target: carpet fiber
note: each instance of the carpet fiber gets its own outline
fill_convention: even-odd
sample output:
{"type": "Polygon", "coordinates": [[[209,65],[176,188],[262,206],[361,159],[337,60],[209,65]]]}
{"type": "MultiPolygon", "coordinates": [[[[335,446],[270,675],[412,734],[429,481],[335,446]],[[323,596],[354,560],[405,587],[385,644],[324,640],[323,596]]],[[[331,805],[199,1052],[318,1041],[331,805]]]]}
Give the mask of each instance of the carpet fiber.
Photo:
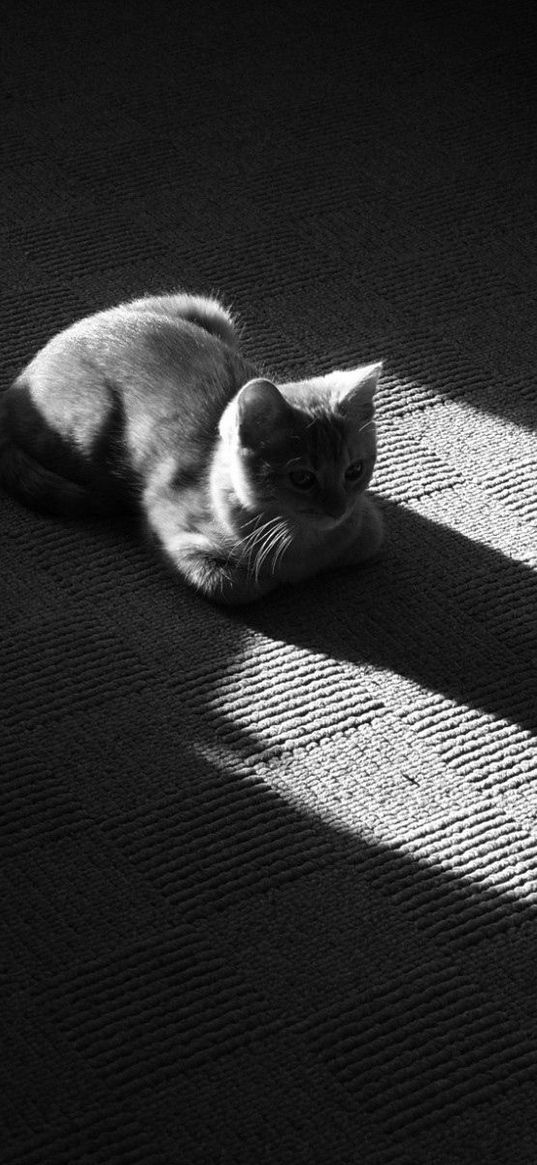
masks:
{"type": "Polygon", "coordinates": [[[134,295],[178,287],[224,295],[244,324],[244,349],[281,379],[384,359],[378,405],[380,454],[373,485],[387,522],[386,548],[376,565],[331,574],[232,614],[211,605],[166,572],[124,525],[66,524],[0,498],[1,742],[1,1158],[4,1165],[499,1165],[533,1165],[537,1159],[537,551],[536,349],[537,263],[534,70],[530,22],[523,6],[441,5],[250,3],[240,10],[202,0],[197,5],[21,5],[3,17],[1,218],[2,254],[2,381],[5,385],[40,345],[74,318],[134,295]]]}

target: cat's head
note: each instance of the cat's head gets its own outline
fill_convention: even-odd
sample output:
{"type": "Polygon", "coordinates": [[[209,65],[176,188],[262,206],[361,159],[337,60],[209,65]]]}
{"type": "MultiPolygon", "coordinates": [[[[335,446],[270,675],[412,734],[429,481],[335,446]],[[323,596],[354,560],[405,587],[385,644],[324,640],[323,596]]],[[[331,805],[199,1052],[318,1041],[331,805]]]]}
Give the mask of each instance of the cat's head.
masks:
{"type": "Polygon", "coordinates": [[[236,495],[247,510],[279,515],[294,525],[328,529],[345,520],[370,481],[376,456],[376,441],[373,401],[382,364],[378,363],[347,371],[337,371],[305,381],[277,385],[265,378],[252,380],[242,387],[223,415],[219,431],[230,452],[229,463],[236,495]]]}

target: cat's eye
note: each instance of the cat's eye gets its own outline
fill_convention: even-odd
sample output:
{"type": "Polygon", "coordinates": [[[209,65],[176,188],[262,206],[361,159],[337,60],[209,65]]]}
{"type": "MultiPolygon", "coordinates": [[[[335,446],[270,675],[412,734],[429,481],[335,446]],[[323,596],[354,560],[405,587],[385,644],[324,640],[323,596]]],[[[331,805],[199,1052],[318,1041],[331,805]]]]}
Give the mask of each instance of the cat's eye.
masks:
{"type": "Polygon", "coordinates": [[[358,482],[362,476],[364,467],[362,461],[357,461],[348,466],[345,472],[345,480],[352,484],[358,482]]]}
{"type": "Polygon", "coordinates": [[[289,472],[289,477],[294,487],[300,490],[307,491],[313,488],[316,480],[314,472],[304,469],[297,469],[289,472]]]}

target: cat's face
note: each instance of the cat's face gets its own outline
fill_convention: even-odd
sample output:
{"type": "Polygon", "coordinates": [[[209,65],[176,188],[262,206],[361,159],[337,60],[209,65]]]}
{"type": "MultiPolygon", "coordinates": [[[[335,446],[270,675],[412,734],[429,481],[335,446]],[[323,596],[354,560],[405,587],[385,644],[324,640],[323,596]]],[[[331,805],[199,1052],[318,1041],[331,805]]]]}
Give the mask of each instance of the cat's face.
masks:
{"type": "Polygon", "coordinates": [[[267,380],[254,380],[245,385],[236,398],[233,425],[223,429],[235,446],[236,490],[241,501],[248,509],[283,518],[288,526],[329,531],[344,522],[354,509],[358,497],[366,488],[372,476],[376,453],[375,428],[373,418],[373,398],[381,365],[372,365],[349,372],[337,372],[312,380],[277,386],[267,380]]]}

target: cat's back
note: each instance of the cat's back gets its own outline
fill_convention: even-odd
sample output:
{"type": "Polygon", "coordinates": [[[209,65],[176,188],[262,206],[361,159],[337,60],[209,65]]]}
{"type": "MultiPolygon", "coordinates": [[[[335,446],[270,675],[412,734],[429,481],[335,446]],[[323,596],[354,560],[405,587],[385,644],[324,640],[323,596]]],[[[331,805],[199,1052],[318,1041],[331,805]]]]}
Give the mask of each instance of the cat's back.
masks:
{"type": "Polygon", "coordinates": [[[231,318],[215,301],[204,301],[202,297],[187,297],[164,296],[146,298],[108,308],[79,319],[51,337],[28,364],[25,371],[37,372],[51,363],[58,365],[62,362],[93,359],[97,367],[110,371],[115,361],[125,364],[137,362],[142,358],[162,366],[189,360],[199,363],[205,358],[208,363],[224,359],[235,347],[235,338],[231,318]]]}
{"type": "Polygon", "coordinates": [[[216,303],[195,297],[179,298],[171,295],[118,306],[83,318],[52,338],[34,357],[5,396],[5,418],[1,428],[34,447],[39,426],[48,438],[57,437],[91,457],[101,447],[108,459],[115,457],[109,438],[129,451],[128,458],[138,469],[169,455],[185,463],[208,457],[214,445],[222,412],[241,385],[255,373],[231,342],[231,321],[216,303]],[[28,436],[28,415],[32,421],[32,437],[28,436]]]}
{"type": "Polygon", "coordinates": [[[191,319],[169,310],[159,310],[145,304],[141,308],[129,307],[92,321],[84,338],[84,346],[109,381],[120,386],[129,413],[150,408],[154,419],[160,418],[164,426],[171,418],[180,418],[182,431],[186,435],[191,430],[215,428],[225,407],[241,386],[255,371],[235,347],[220,333],[220,329],[210,330],[195,318],[191,319]]]}
{"type": "Polygon", "coordinates": [[[19,379],[31,387],[34,398],[43,400],[51,394],[75,396],[80,400],[88,394],[98,397],[104,388],[120,396],[127,411],[159,402],[161,412],[181,403],[185,410],[185,419],[195,414],[218,416],[242,382],[252,374],[251,366],[243,359],[232,341],[235,337],[230,315],[215,301],[180,295],[147,298],[110,308],[79,320],[51,338],[27,365],[19,379]]]}

